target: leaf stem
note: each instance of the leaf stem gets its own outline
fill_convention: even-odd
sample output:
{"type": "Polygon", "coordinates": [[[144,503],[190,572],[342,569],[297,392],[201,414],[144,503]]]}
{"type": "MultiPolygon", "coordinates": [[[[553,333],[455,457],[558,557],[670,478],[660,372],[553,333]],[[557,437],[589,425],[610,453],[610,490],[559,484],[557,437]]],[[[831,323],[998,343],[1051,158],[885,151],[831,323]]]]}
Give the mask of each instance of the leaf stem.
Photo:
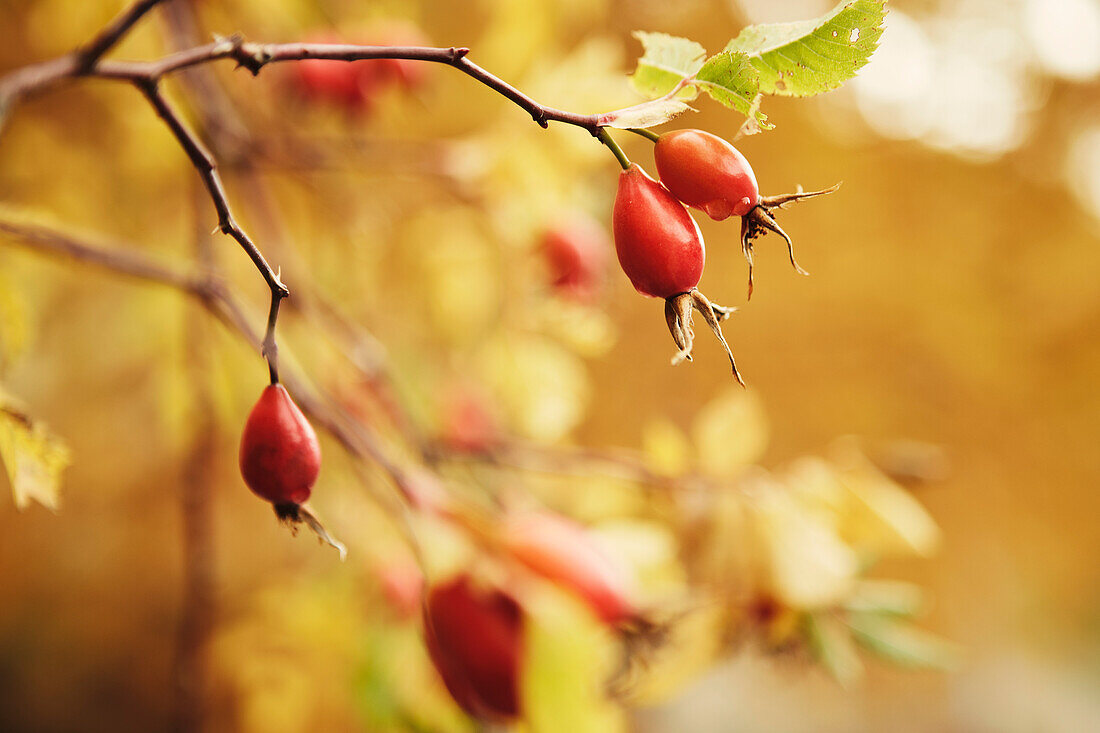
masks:
{"type": "Polygon", "coordinates": [[[610,135],[605,127],[600,127],[593,135],[603,144],[608,147],[624,170],[630,168],[631,162],[619,146],[610,135]]]}

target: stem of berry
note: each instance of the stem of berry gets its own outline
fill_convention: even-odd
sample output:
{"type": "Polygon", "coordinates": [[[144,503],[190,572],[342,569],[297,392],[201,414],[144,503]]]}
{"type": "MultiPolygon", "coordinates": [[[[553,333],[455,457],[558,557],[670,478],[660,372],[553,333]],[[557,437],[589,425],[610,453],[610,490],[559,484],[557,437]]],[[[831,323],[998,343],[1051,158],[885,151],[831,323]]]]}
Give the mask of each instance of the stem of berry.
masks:
{"type": "Polygon", "coordinates": [[[619,146],[613,139],[604,127],[600,127],[593,134],[600,142],[610,149],[624,170],[630,168],[631,162],[619,146]]]}
{"type": "Polygon", "coordinates": [[[646,138],[655,143],[660,139],[660,135],[648,129],[640,128],[627,128],[628,131],[646,138]]]}
{"type": "Polygon", "coordinates": [[[262,347],[262,353],[268,363],[270,379],[270,384],[279,384],[278,361],[278,348],[275,338],[275,331],[281,302],[285,294],[282,290],[273,290],[271,294],[271,301],[268,320],[262,347]]]}

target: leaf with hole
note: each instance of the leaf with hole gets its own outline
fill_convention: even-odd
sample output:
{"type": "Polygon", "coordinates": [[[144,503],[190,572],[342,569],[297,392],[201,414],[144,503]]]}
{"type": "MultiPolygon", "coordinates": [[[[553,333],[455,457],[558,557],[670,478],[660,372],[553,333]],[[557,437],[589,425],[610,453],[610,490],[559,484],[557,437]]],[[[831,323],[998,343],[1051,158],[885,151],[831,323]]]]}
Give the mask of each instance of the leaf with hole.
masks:
{"type": "Polygon", "coordinates": [[[762,93],[786,96],[810,96],[836,89],[867,63],[878,45],[886,12],[884,0],[853,0],[841,4],[820,18],[790,23],[763,24],[747,27],[725,47],[725,52],[746,53],[759,75],[759,88],[762,93]]]}

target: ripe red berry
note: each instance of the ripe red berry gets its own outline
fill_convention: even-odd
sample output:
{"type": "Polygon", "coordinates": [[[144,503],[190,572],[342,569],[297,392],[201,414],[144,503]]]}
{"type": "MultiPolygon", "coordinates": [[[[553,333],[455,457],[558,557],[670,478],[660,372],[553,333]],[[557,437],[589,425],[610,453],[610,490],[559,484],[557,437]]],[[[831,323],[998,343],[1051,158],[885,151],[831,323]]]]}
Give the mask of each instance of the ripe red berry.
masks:
{"type": "Polygon", "coordinates": [[[629,583],[627,571],[606,554],[582,526],[564,517],[546,513],[532,513],[511,517],[505,525],[502,539],[504,548],[509,555],[534,572],[574,592],[589,605],[595,614],[607,623],[616,623],[634,617],[634,608],[628,592],[629,583]]]}
{"type": "Polygon", "coordinates": [[[430,590],[424,608],[425,640],[431,659],[455,701],[472,716],[481,720],[504,721],[518,717],[520,710],[519,676],[522,651],[523,612],[515,599],[498,589],[478,587],[469,575],[461,575],[430,590]]]}
{"type": "Polygon", "coordinates": [[[605,230],[588,216],[575,215],[548,228],[543,234],[541,247],[547,263],[552,284],[559,293],[566,297],[582,302],[594,300],[603,285],[610,244],[605,230]]]}
{"type": "Polygon", "coordinates": [[[667,298],[690,291],[697,285],[702,274],[705,258],[703,239],[697,224],[683,205],[664,186],[650,178],[637,164],[631,164],[620,176],[613,212],[613,227],[616,250],[622,268],[637,290],[647,296],[667,298]]]}
{"type": "Polygon", "coordinates": [[[760,193],[754,173],[746,158],[730,143],[719,137],[701,130],[689,129],[662,134],[655,145],[654,156],[661,182],[683,203],[703,210],[714,220],[722,220],[732,215],[743,216],[759,203],[760,193]]]}
{"type": "Polygon", "coordinates": [[[734,215],[742,217],[741,237],[743,252],[749,266],[748,294],[750,299],[753,291],[753,240],[766,231],[776,232],[786,241],[791,264],[799,274],[807,274],[794,259],[792,240],[775,220],[772,210],[793,202],[833,192],[839,185],[819,191],[794,193],[768,197],[760,195],[754,172],[743,154],[722,138],[701,130],[689,129],[662,134],[657,141],[654,152],[656,164],[662,183],[683,203],[701,209],[713,219],[722,220],[734,215]]]}
{"type": "Polygon", "coordinates": [[[644,295],[665,298],[666,323],[679,350],[672,360],[673,364],[686,360],[691,361],[694,333],[692,327],[692,309],[698,310],[726,350],[735,377],[743,384],[730,350],[721,331],[720,324],[734,310],[713,304],[695,288],[701,277],[705,261],[705,249],[698,225],[681,202],[661,184],[653,180],[634,163],[621,173],[613,213],[613,231],[619,262],[636,289],[644,295]]]}
{"type": "Polygon", "coordinates": [[[240,469],[246,485],[257,495],[276,505],[300,505],[308,499],[319,472],[321,456],[316,435],[312,427],[281,384],[274,384],[266,387],[247,419],[242,435],[239,457],[240,469]]]}

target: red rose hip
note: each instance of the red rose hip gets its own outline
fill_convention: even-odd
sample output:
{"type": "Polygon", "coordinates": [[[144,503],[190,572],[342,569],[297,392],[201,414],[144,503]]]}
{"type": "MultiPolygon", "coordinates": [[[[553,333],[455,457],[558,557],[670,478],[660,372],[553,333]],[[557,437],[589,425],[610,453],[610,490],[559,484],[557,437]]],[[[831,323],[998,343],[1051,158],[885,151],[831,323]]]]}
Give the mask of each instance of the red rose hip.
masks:
{"type": "Polygon", "coordinates": [[[517,561],[535,573],[573,592],[583,600],[602,621],[612,624],[627,620],[635,615],[629,592],[629,577],[626,570],[606,554],[584,527],[564,517],[546,513],[531,513],[512,517],[505,525],[502,540],[504,549],[517,561]]]}
{"type": "Polygon", "coordinates": [[[749,266],[748,294],[750,299],[753,291],[753,240],[766,231],[776,232],[786,241],[791,264],[799,274],[807,274],[794,259],[792,240],[775,220],[773,210],[793,202],[833,192],[839,185],[819,191],[794,193],[768,197],[761,196],[754,173],[745,156],[724,139],[702,130],[688,129],[662,134],[657,140],[654,151],[656,165],[662,182],[674,196],[685,204],[702,210],[715,220],[722,220],[732,216],[742,216],[741,239],[743,252],[749,266]]]}
{"type": "Polygon", "coordinates": [[[553,287],[563,296],[581,302],[593,301],[603,285],[610,246],[606,232],[603,227],[586,215],[574,214],[563,221],[556,223],[544,232],[541,244],[553,287]]]}
{"type": "Polygon", "coordinates": [[[300,505],[308,499],[319,472],[321,456],[317,437],[312,427],[281,384],[273,384],[266,387],[250,414],[243,430],[239,456],[240,469],[246,485],[257,495],[276,505],[300,505]]]}
{"type": "Polygon", "coordinates": [[[631,164],[620,176],[613,212],[613,227],[616,250],[622,268],[637,290],[647,296],[666,298],[690,291],[697,285],[702,274],[705,260],[705,249],[699,228],[686,209],[665,187],[651,178],[637,165],[631,164]]]}
{"type": "Polygon", "coordinates": [[[517,601],[499,589],[479,587],[469,575],[462,575],[430,589],[424,606],[424,625],[426,644],[433,663],[455,701],[472,716],[481,720],[504,721],[517,717],[520,712],[519,676],[521,663],[523,614],[517,601]]]}
{"type": "Polygon", "coordinates": [[[720,322],[729,316],[733,309],[712,304],[696,287],[701,277],[705,262],[705,248],[698,225],[682,203],[661,184],[651,178],[636,164],[631,164],[621,173],[613,211],[613,227],[616,249],[620,265],[636,289],[644,295],[664,298],[666,323],[679,350],[672,360],[673,365],[684,360],[691,361],[693,344],[692,310],[698,310],[727,352],[734,376],[743,384],[730,349],[721,331],[720,322]]]}
{"type": "Polygon", "coordinates": [[[746,158],[732,145],[720,137],[700,130],[689,129],[674,131],[661,135],[654,148],[654,157],[661,182],[683,203],[702,210],[715,220],[722,220],[732,215],[745,216],[760,200],[759,190],[754,173],[746,158]]]}

